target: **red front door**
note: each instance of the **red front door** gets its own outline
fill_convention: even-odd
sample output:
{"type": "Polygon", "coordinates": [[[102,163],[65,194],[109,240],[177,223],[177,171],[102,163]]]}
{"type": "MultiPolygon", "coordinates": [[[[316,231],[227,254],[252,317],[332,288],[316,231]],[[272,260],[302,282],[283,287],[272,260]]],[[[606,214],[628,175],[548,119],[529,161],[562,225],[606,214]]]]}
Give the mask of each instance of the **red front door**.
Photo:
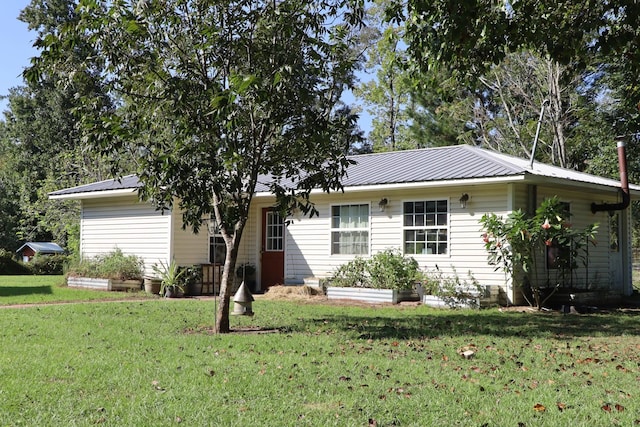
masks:
{"type": "Polygon", "coordinates": [[[280,284],[284,285],[284,221],[279,213],[269,208],[262,208],[262,231],[261,254],[261,289],[266,291],[271,286],[280,284]]]}

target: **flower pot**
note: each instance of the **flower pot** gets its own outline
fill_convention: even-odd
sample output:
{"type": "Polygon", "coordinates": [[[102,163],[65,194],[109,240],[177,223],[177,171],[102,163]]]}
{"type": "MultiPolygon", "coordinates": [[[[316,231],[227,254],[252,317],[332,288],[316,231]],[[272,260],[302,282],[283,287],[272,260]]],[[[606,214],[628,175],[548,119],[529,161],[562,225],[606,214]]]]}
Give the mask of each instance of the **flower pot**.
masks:
{"type": "Polygon", "coordinates": [[[152,294],[159,294],[160,291],[161,281],[160,279],[152,278],[145,278],[144,281],[145,292],[152,294]]]}
{"type": "Polygon", "coordinates": [[[199,281],[194,281],[188,284],[186,291],[187,291],[187,295],[192,296],[198,296],[202,295],[202,281],[198,280],[199,281]]]}

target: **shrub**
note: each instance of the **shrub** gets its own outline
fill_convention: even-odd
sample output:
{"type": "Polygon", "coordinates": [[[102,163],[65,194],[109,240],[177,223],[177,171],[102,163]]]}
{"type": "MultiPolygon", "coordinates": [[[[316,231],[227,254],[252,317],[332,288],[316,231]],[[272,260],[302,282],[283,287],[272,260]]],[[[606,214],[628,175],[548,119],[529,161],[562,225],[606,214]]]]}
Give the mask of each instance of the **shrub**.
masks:
{"type": "Polygon", "coordinates": [[[404,257],[398,250],[388,249],[374,255],[368,260],[358,257],[348,263],[341,265],[330,279],[331,286],[348,287],[367,287],[381,289],[411,289],[424,278],[416,260],[411,257],[404,257]]]}
{"type": "Polygon", "coordinates": [[[64,267],[68,260],[68,256],[60,254],[54,254],[50,255],[37,255],[34,257],[25,265],[33,275],[58,275],[63,274],[64,267]]]}
{"type": "Polygon", "coordinates": [[[405,257],[397,250],[388,249],[375,255],[368,261],[368,271],[371,283],[374,288],[397,289],[412,289],[415,284],[422,280],[422,273],[416,260],[411,257],[405,257]]]}
{"type": "Polygon", "coordinates": [[[133,255],[124,255],[120,249],[117,249],[112,252],[87,259],[83,259],[71,265],[67,272],[67,276],[75,276],[121,280],[141,280],[143,276],[143,262],[140,257],[133,255]]]}
{"type": "Polygon", "coordinates": [[[330,279],[331,286],[344,287],[368,287],[369,283],[367,269],[367,261],[360,257],[356,257],[355,259],[338,267],[338,268],[334,274],[330,279]]]}
{"type": "Polygon", "coordinates": [[[0,249],[0,274],[5,275],[19,275],[30,274],[29,269],[21,263],[16,260],[13,252],[8,251],[4,249],[0,249]]]}
{"type": "Polygon", "coordinates": [[[427,272],[424,276],[425,278],[423,285],[424,293],[428,295],[434,295],[440,297],[449,307],[453,308],[466,305],[471,306],[477,306],[477,299],[481,296],[484,289],[473,276],[469,270],[466,279],[461,279],[453,266],[453,275],[445,275],[436,264],[435,270],[427,272]]]}

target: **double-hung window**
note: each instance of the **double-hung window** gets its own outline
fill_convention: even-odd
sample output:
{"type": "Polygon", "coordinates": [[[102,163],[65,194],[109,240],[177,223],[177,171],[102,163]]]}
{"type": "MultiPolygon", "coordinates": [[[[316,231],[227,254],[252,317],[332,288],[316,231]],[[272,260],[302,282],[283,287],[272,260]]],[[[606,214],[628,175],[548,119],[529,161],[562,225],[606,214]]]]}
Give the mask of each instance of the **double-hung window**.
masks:
{"type": "Polygon", "coordinates": [[[429,200],[427,201],[416,201],[404,202],[403,207],[403,229],[404,253],[409,255],[418,254],[448,254],[448,204],[447,200],[429,200]]]}
{"type": "Polygon", "coordinates": [[[365,255],[369,253],[369,204],[332,205],[331,212],[331,254],[365,255]]]}

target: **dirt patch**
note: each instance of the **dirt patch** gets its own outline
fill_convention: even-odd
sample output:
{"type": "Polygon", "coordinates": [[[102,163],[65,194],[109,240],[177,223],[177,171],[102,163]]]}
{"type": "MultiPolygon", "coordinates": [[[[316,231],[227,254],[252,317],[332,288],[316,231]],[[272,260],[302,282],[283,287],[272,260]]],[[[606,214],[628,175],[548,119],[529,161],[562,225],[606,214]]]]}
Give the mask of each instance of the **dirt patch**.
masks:
{"type": "Polygon", "coordinates": [[[325,297],[320,289],[304,285],[302,286],[271,286],[262,298],[273,300],[280,299],[306,299],[318,296],[325,297]]]}

